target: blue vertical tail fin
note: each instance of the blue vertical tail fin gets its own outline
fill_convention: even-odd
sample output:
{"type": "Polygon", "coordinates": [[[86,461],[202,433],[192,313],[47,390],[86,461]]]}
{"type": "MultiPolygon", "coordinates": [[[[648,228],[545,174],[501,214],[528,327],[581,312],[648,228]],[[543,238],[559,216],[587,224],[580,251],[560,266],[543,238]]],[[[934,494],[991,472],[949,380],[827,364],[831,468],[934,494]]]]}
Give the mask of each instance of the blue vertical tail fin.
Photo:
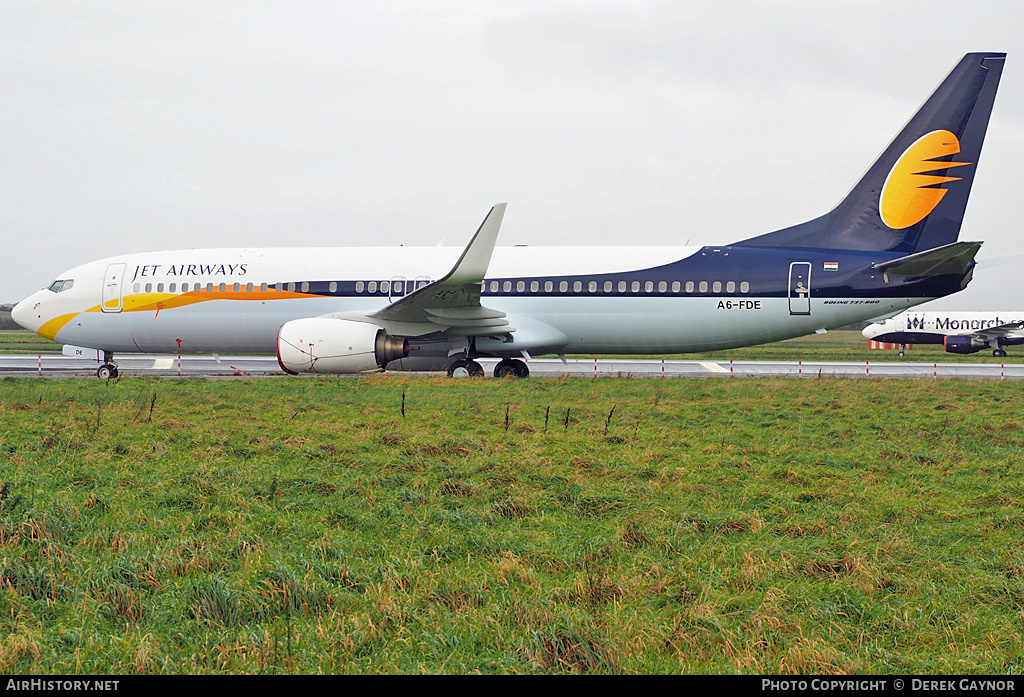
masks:
{"type": "Polygon", "coordinates": [[[814,220],[736,243],[741,246],[798,247],[894,252],[910,254],[957,242],[1004,63],[1005,53],[971,53],[964,56],[835,209],[814,220]]]}

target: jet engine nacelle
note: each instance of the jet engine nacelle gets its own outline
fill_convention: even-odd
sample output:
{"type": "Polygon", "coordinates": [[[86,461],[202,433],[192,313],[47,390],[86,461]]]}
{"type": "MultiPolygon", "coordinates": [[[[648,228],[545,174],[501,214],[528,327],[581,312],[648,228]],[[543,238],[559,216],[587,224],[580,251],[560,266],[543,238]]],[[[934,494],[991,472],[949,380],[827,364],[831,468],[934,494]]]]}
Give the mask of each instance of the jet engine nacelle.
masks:
{"type": "Polygon", "coordinates": [[[291,374],[307,372],[320,373],[351,374],[382,369],[389,361],[407,357],[409,352],[407,340],[390,336],[380,327],[374,324],[356,321],[318,317],[289,321],[279,328],[277,343],[277,357],[282,370],[291,374]]]}
{"type": "Polygon", "coordinates": [[[980,340],[972,336],[954,335],[954,336],[944,336],[944,346],[946,352],[961,354],[965,354],[974,353],[988,347],[988,343],[980,340]]]}

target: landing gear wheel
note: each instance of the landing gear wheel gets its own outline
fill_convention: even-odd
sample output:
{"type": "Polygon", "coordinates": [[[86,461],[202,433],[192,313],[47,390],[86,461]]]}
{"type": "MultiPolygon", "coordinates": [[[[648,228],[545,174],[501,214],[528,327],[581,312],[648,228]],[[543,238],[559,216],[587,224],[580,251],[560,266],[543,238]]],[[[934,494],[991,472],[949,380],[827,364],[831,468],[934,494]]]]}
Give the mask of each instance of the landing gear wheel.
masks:
{"type": "Polygon", "coordinates": [[[1004,358],[1008,355],[1007,354],[1005,350],[1001,349],[997,349],[993,350],[993,357],[1004,358]]]}
{"type": "Polygon", "coordinates": [[[494,367],[494,377],[499,378],[511,377],[522,378],[527,378],[529,375],[529,369],[525,362],[517,359],[503,359],[494,367]]]}
{"type": "Polygon", "coordinates": [[[902,358],[903,357],[905,356],[905,352],[902,350],[900,350],[897,355],[902,358]]]}
{"type": "Polygon", "coordinates": [[[111,364],[104,364],[99,367],[97,371],[97,377],[103,380],[117,378],[118,376],[118,372],[117,367],[111,364]]]}
{"type": "Polygon", "coordinates": [[[449,364],[447,371],[447,375],[454,378],[477,377],[484,375],[484,369],[477,361],[459,359],[449,364]]]}

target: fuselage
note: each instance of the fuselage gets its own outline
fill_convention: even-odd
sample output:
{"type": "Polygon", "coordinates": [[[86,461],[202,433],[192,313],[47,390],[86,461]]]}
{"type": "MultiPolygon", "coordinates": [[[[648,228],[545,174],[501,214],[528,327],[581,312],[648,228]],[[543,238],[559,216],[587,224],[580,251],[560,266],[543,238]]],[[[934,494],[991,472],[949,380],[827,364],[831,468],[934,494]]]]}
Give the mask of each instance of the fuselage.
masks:
{"type": "MultiPolygon", "coordinates": [[[[866,339],[883,342],[901,344],[943,344],[947,336],[970,335],[1006,325],[1024,321],[1024,311],[962,312],[936,312],[908,311],[878,323],[869,325],[862,332],[866,339]]],[[[1017,330],[1008,333],[999,339],[999,345],[1011,345],[1024,344],[1024,330],[1017,330]]]]}
{"type": "MultiPolygon", "coordinates": [[[[616,354],[697,352],[770,342],[888,314],[962,289],[971,275],[907,278],[877,273],[871,265],[901,256],[893,253],[778,247],[496,247],[481,288],[481,305],[506,313],[514,330],[508,350],[477,351],[477,355],[517,355],[526,345],[532,353],[594,352],[616,354]]],[[[231,352],[274,353],[278,329],[289,320],[340,313],[372,313],[444,275],[460,256],[460,248],[390,248],[244,249],[183,250],[121,255],[79,266],[62,274],[56,283],[19,303],[12,315],[22,326],[61,343],[116,352],[231,352]]]]}

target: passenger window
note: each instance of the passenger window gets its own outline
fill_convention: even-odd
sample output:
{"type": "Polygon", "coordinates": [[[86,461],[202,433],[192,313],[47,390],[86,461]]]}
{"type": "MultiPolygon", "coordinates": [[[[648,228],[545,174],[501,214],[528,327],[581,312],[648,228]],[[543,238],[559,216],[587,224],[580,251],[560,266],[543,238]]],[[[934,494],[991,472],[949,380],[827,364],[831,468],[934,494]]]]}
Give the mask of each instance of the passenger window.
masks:
{"type": "Polygon", "coordinates": [[[147,293],[151,293],[152,291],[152,283],[148,283],[146,284],[145,285],[145,292],[147,293]]]}
{"type": "Polygon", "coordinates": [[[157,292],[162,293],[164,290],[164,285],[163,283],[159,283],[157,287],[157,292]]]}
{"type": "Polygon", "coordinates": [[[502,285],[502,290],[505,292],[511,292],[512,288],[512,284],[511,281],[504,281],[502,285]]]}
{"type": "Polygon", "coordinates": [[[304,292],[308,292],[309,290],[309,283],[307,282],[302,282],[301,287],[301,291],[304,292]]]}
{"type": "Polygon", "coordinates": [[[206,286],[206,292],[208,292],[212,293],[214,289],[214,286],[212,282],[208,282],[206,286]]]}
{"type": "Polygon", "coordinates": [[[237,293],[240,292],[240,284],[238,283],[234,283],[232,288],[233,292],[237,293]]]}
{"type": "Polygon", "coordinates": [[[720,281],[715,281],[712,288],[714,293],[718,293],[721,291],[722,285],[720,281]]]}
{"type": "Polygon", "coordinates": [[[567,281],[562,280],[564,281],[560,281],[559,286],[559,291],[562,292],[566,292],[568,289],[568,285],[567,281]]]}
{"type": "Polygon", "coordinates": [[[551,280],[545,282],[544,287],[545,292],[551,292],[553,289],[553,284],[551,280]]]}
{"type": "Polygon", "coordinates": [[[640,282],[638,281],[633,281],[631,285],[631,289],[633,293],[639,292],[640,288],[640,282]]]}
{"type": "Polygon", "coordinates": [[[537,292],[539,289],[539,282],[537,281],[531,281],[530,286],[530,291],[533,292],[537,292]]]}
{"type": "Polygon", "coordinates": [[[727,281],[726,289],[728,293],[734,293],[735,291],[736,286],[735,282],[731,281],[729,281],[728,283],[727,281]]]}
{"type": "Polygon", "coordinates": [[[294,282],[289,282],[286,287],[289,292],[294,292],[296,287],[294,282]]]}
{"type": "Polygon", "coordinates": [[[516,288],[517,292],[523,292],[525,289],[525,285],[524,281],[518,281],[516,285],[516,288]]]}
{"type": "Polygon", "coordinates": [[[260,292],[264,293],[268,291],[268,283],[264,282],[262,282],[260,288],[260,292]]]}
{"type": "Polygon", "coordinates": [[[573,291],[576,292],[580,292],[582,289],[582,282],[580,281],[575,281],[573,284],[573,291]]]}
{"type": "Polygon", "coordinates": [[[745,282],[741,282],[740,289],[742,293],[748,293],[749,291],[749,283],[744,281],[745,282]]]}
{"type": "Polygon", "coordinates": [[[250,293],[253,292],[254,288],[254,284],[250,282],[251,283],[248,283],[246,287],[246,291],[250,293]]]}
{"type": "Polygon", "coordinates": [[[619,281],[618,286],[618,290],[621,294],[621,292],[626,292],[627,288],[627,283],[624,281],[619,281]]]}
{"type": "Polygon", "coordinates": [[[355,285],[355,291],[358,293],[362,293],[364,290],[364,282],[360,281],[357,281],[355,285]]]}
{"type": "Polygon", "coordinates": [[[613,288],[613,283],[610,281],[605,281],[604,286],[604,291],[609,293],[612,292],[613,288]]]}
{"type": "Polygon", "coordinates": [[[666,292],[667,290],[667,283],[664,281],[660,281],[658,284],[658,291],[662,293],[666,292]]]}
{"type": "Polygon", "coordinates": [[[705,281],[701,281],[699,284],[699,292],[704,293],[706,293],[708,289],[708,283],[705,281]]]}
{"type": "Polygon", "coordinates": [[[390,293],[390,281],[381,281],[380,284],[380,291],[383,293],[390,293]]]}
{"type": "Polygon", "coordinates": [[[133,286],[133,292],[135,293],[139,293],[141,288],[140,284],[136,282],[133,286]]]}
{"type": "Polygon", "coordinates": [[[652,292],[653,290],[654,285],[652,281],[647,281],[645,284],[645,292],[652,292]]]}
{"type": "Polygon", "coordinates": [[[597,291],[597,282],[595,281],[590,281],[588,284],[588,290],[592,293],[597,291]]]}
{"type": "Polygon", "coordinates": [[[175,293],[176,291],[176,283],[172,283],[169,285],[168,292],[171,293],[175,293]]]}
{"type": "Polygon", "coordinates": [[[377,282],[375,281],[371,281],[367,283],[368,292],[373,293],[377,292],[377,282]]]}
{"type": "Polygon", "coordinates": [[[694,283],[691,281],[687,281],[685,287],[686,292],[691,294],[694,290],[694,283]]]}
{"type": "Polygon", "coordinates": [[[676,281],[673,281],[671,289],[673,293],[678,293],[680,290],[680,282],[676,281]]]}
{"type": "Polygon", "coordinates": [[[219,292],[223,293],[226,292],[226,284],[222,282],[222,283],[219,284],[218,288],[219,292]]]}
{"type": "MultiPolygon", "coordinates": [[[[397,294],[401,294],[403,291],[403,282],[397,280],[393,282],[393,291],[397,294]]],[[[308,285],[307,283],[303,285],[308,285]]]]}

